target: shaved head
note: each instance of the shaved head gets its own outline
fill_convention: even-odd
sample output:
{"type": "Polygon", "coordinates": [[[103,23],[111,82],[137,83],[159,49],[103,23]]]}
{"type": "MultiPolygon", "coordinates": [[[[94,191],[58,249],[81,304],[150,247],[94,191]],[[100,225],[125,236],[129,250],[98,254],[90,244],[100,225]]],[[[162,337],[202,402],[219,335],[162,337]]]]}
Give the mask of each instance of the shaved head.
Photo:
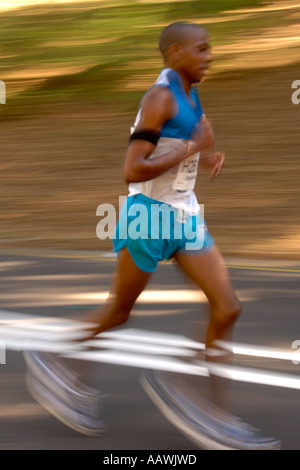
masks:
{"type": "Polygon", "coordinates": [[[167,54],[169,47],[173,44],[183,45],[186,41],[193,33],[201,31],[207,31],[204,27],[200,25],[192,23],[179,22],[175,22],[165,27],[161,34],[159,41],[159,47],[162,54],[165,59],[166,59],[167,54]]]}

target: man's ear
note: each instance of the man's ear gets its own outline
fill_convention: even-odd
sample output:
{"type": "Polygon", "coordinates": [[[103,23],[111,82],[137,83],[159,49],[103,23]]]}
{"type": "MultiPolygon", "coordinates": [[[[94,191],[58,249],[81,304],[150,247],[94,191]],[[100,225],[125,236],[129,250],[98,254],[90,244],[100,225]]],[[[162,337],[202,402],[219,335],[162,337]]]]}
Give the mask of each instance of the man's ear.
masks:
{"type": "Polygon", "coordinates": [[[176,62],[181,59],[182,55],[182,48],[179,44],[175,43],[174,43],[170,45],[168,49],[168,55],[169,59],[173,62],[176,62]]]}

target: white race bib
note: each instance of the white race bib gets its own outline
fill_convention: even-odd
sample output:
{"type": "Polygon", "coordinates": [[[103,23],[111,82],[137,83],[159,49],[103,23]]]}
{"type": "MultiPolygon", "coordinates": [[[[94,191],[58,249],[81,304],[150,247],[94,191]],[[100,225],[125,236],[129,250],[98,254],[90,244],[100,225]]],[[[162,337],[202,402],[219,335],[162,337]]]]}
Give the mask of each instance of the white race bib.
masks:
{"type": "Polygon", "coordinates": [[[200,153],[199,152],[192,155],[185,159],[179,164],[176,176],[172,186],[173,190],[182,191],[193,190],[194,188],[198,172],[198,166],[200,153]]]}

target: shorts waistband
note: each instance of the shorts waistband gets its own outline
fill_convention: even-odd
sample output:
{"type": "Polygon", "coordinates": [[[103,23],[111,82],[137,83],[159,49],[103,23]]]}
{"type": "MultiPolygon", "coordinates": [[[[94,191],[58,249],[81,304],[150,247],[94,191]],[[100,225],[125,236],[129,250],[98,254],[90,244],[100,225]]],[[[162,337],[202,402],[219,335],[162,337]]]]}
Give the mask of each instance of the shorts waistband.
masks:
{"type": "Polygon", "coordinates": [[[138,198],[139,200],[144,202],[148,204],[164,204],[168,206],[168,207],[176,210],[177,208],[175,207],[170,205],[170,204],[163,201],[156,200],[151,198],[147,196],[142,193],[137,193],[139,194],[133,195],[128,197],[128,199],[133,200],[134,198],[138,198]]]}
{"type": "Polygon", "coordinates": [[[137,193],[137,194],[129,196],[128,195],[128,199],[130,203],[130,205],[134,203],[134,199],[137,199],[140,203],[144,203],[150,205],[156,205],[165,206],[169,208],[167,209],[174,211],[178,214],[180,218],[184,217],[185,218],[192,218],[201,215],[200,205],[198,212],[191,212],[187,210],[183,207],[183,208],[172,205],[167,202],[159,200],[156,200],[147,196],[142,193],[137,193]]]}

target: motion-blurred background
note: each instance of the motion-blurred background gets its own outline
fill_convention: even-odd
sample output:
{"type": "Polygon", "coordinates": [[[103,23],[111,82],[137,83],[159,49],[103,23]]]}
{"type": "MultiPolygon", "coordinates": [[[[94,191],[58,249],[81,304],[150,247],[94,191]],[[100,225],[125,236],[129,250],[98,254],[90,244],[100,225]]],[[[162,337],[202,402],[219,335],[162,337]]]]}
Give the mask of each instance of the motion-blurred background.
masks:
{"type": "Polygon", "coordinates": [[[111,203],[118,207],[118,197],[126,195],[127,188],[122,179],[122,166],[131,126],[142,94],[153,82],[163,66],[158,49],[158,38],[163,27],[176,20],[190,20],[205,25],[210,32],[214,59],[210,72],[200,88],[203,106],[215,129],[219,149],[227,153],[226,165],[219,179],[209,181],[206,173],[200,174],[196,189],[199,201],[205,205],[205,216],[210,230],[222,251],[227,254],[300,257],[299,185],[300,163],[300,106],[292,103],[292,84],[300,78],[300,1],[221,0],[167,1],[142,0],[46,1],[0,1],[0,79],[6,83],[6,104],[0,104],[0,222],[0,249],[39,248],[86,250],[105,250],[111,248],[111,240],[101,241],[96,237],[96,208],[103,203],[111,203]]]}

